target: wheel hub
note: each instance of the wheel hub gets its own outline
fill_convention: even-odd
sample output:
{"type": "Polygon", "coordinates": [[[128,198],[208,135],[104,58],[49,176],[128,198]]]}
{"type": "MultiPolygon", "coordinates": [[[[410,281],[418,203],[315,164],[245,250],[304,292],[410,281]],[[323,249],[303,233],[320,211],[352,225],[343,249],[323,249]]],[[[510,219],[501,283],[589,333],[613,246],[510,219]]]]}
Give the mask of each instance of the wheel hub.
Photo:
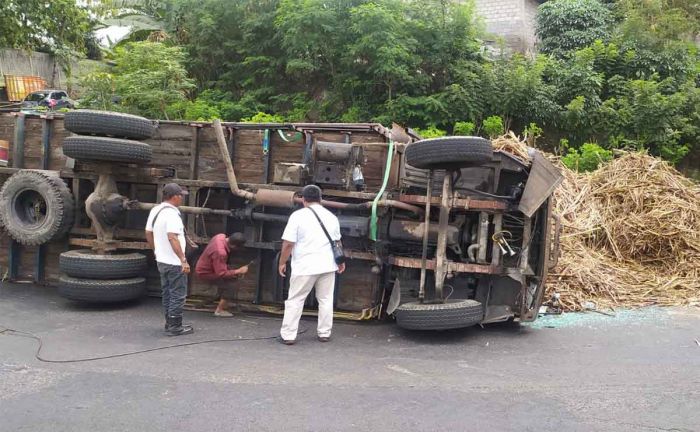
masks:
{"type": "Polygon", "coordinates": [[[46,201],[42,195],[36,191],[32,190],[26,190],[19,193],[15,202],[15,208],[17,217],[22,225],[30,227],[37,227],[43,224],[46,218],[47,212],[47,206],[46,201]]]}

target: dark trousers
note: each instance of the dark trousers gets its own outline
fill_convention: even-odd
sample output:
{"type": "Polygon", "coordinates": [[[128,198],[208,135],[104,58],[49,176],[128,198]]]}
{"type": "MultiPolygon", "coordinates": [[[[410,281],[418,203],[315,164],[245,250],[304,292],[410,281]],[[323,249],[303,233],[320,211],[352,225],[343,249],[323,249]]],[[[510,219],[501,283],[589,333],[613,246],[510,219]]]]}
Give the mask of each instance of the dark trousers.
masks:
{"type": "Polygon", "coordinates": [[[157,264],[161,279],[162,295],[162,302],[165,314],[170,317],[182,318],[184,305],[187,293],[187,287],[188,283],[187,274],[182,272],[182,267],[158,262],[157,264]]]}

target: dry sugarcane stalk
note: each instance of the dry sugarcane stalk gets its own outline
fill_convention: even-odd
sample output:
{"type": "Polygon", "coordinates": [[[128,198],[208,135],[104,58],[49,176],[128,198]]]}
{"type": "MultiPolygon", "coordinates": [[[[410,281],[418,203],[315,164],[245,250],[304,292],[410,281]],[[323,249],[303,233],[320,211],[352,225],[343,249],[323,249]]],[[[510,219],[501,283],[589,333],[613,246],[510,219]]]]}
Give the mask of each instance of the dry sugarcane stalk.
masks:
{"type": "MultiPolygon", "coordinates": [[[[554,155],[549,156],[562,170],[565,180],[555,192],[556,212],[561,216],[563,229],[561,240],[562,256],[548,283],[548,291],[560,293],[564,310],[581,310],[583,302],[594,301],[600,308],[689,305],[700,305],[700,185],[684,177],[667,163],[643,153],[628,153],[589,174],[573,172],[561,164],[554,155]]],[[[494,140],[494,148],[512,154],[525,161],[529,161],[527,145],[512,133],[494,140]]]]}

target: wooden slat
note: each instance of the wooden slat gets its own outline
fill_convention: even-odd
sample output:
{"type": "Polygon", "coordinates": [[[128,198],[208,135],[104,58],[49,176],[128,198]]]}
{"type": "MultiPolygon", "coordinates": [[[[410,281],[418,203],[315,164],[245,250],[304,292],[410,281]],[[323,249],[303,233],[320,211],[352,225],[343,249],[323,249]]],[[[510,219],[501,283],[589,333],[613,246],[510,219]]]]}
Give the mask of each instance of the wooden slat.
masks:
{"type": "MultiPolygon", "coordinates": [[[[202,124],[195,148],[192,144],[192,126],[188,123],[179,124],[164,123],[159,125],[156,136],[147,141],[153,148],[153,161],[148,167],[175,167],[177,176],[187,180],[197,176],[202,182],[219,182],[208,185],[219,188],[211,194],[209,207],[224,208],[231,195],[227,188],[226,175],[212,129],[209,124],[202,124]]],[[[372,297],[378,288],[372,285],[378,280],[370,271],[373,257],[361,255],[350,261],[349,269],[342,279],[338,300],[340,309],[359,311],[372,306],[372,297]]],[[[261,129],[237,130],[232,135],[234,165],[241,184],[261,186],[263,125],[261,129]]],[[[352,143],[369,143],[365,150],[365,175],[368,185],[368,192],[378,189],[382,179],[386,148],[380,144],[386,139],[378,133],[362,131],[352,133],[352,143]]],[[[260,266],[263,301],[271,301],[274,296],[273,271],[272,266],[276,251],[265,249],[261,254],[261,259],[252,266],[250,276],[235,282],[242,302],[251,302],[255,297],[256,282],[253,276],[260,266]]],[[[63,128],[63,119],[57,118],[53,123],[49,169],[58,170],[67,178],[94,178],[94,171],[76,171],[65,167],[66,158],[61,151],[63,139],[71,134],[63,128]]],[[[56,280],[60,274],[58,267],[58,256],[69,247],[82,248],[95,246],[95,239],[91,231],[71,237],[70,241],[53,242],[47,245],[45,271],[47,281],[56,280]]],[[[270,168],[280,162],[302,162],[305,138],[289,142],[282,140],[274,129],[270,132],[270,168]]],[[[28,116],[26,136],[25,167],[39,168],[41,163],[41,128],[43,120],[28,116]]],[[[169,180],[120,174],[121,182],[133,185],[129,188],[142,202],[159,202],[155,182],[162,183],[169,180]]],[[[150,251],[145,242],[128,239],[119,244],[121,248],[140,250],[148,255],[151,263],[147,274],[149,293],[156,295],[159,291],[158,274],[150,251]]],[[[198,228],[204,238],[227,230],[222,217],[200,217],[203,222],[198,228]]],[[[31,279],[36,248],[26,248],[22,253],[19,275],[31,279]]],[[[13,148],[15,117],[0,115],[0,139],[7,139],[13,148]]],[[[266,246],[279,239],[283,225],[268,223],[258,247],[266,246]]],[[[147,212],[131,212],[128,228],[141,235],[147,212]]],[[[315,139],[333,142],[345,142],[345,135],[337,131],[319,131],[313,135],[315,139]]],[[[257,255],[257,249],[251,248],[232,257],[231,265],[241,265],[257,255]]],[[[192,293],[206,292],[212,295],[210,286],[197,280],[192,281],[192,293]]],[[[359,194],[338,190],[339,195],[362,199],[372,199],[371,193],[359,194]]],[[[231,220],[229,230],[236,231],[242,229],[244,222],[231,220]]],[[[0,253],[0,272],[7,267],[7,254],[0,253]]],[[[0,244],[6,251],[8,242],[6,237],[0,244]]],[[[190,183],[190,187],[202,187],[206,185],[190,183]]],[[[89,164],[78,164],[78,168],[88,168],[89,164]]],[[[138,172],[131,167],[125,171],[138,172]]],[[[80,184],[80,179],[72,184],[80,184]]]]}

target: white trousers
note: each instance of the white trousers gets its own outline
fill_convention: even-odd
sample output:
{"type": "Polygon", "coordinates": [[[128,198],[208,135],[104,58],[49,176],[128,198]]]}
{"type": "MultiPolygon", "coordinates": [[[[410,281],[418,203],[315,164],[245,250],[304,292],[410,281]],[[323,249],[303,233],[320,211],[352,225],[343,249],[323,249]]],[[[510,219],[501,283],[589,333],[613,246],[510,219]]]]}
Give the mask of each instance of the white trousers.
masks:
{"type": "Polygon", "coordinates": [[[281,337],[285,340],[295,340],[297,336],[299,322],[303,311],[304,304],[308,295],[314,287],[318,304],[318,324],[317,328],[318,336],[325,337],[330,337],[333,321],[333,302],[335,279],[335,272],[330,272],[316,275],[302,275],[296,276],[292,275],[290,281],[289,295],[285,303],[285,308],[283,322],[280,333],[281,337]]]}

